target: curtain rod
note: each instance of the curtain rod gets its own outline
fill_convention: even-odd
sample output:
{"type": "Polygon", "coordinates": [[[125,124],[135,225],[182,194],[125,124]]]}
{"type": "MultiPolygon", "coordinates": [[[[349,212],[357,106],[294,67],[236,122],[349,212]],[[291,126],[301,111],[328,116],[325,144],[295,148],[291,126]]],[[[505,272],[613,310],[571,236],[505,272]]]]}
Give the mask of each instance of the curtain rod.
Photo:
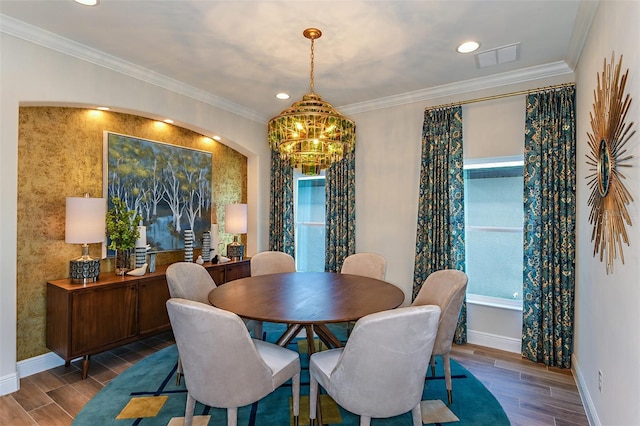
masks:
{"type": "Polygon", "coordinates": [[[473,103],[498,99],[508,97],[526,94],[541,92],[549,90],[553,90],[566,87],[575,86],[575,83],[561,83],[563,84],[558,84],[541,88],[524,90],[502,94],[483,97],[464,101],[456,102],[429,107],[425,107],[425,111],[434,109],[447,108],[455,106],[460,106],[473,103]]]}

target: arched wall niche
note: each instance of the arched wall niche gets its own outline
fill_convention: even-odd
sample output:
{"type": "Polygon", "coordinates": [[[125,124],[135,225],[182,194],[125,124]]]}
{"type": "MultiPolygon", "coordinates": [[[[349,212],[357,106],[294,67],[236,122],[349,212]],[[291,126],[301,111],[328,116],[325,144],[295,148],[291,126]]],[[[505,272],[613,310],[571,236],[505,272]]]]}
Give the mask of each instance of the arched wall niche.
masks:
{"type": "MultiPolygon", "coordinates": [[[[103,135],[105,131],[211,152],[213,159],[212,193],[215,206],[212,222],[220,224],[219,242],[226,244],[232,240],[232,235],[223,233],[224,205],[235,202],[247,202],[247,156],[225,144],[212,139],[213,134],[207,134],[187,124],[168,124],[160,121],[163,117],[131,111],[123,112],[101,111],[81,105],[59,104],[37,105],[32,103],[20,105],[18,132],[17,263],[17,361],[48,352],[44,340],[46,324],[46,281],[69,277],[69,260],[81,254],[79,246],[65,243],[65,199],[70,196],[81,196],[86,192],[95,197],[103,196],[103,135]]],[[[158,254],[158,265],[167,264],[183,259],[183,253],[178,251],[158,254]]],[[[113,259],[103,259],[100,266],[103,273],[113,271],[113,259]]],[[[89,253],[96,258],[102,256],[101,244],[92,244],[89,253]]]]}

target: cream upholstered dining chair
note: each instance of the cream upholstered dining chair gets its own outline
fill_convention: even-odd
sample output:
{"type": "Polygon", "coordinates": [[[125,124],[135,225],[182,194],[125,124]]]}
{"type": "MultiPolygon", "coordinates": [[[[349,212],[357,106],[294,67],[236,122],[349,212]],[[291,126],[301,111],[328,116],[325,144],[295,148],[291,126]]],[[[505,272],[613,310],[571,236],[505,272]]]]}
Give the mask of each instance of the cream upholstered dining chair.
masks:
{"type": "Polygon", "coordinates": [[[290,272],[296,272],[294,257],[286,253],[277,251],[264,251],[256,254],[250,259],[251,276],[256,276],[270,274],[290,272]]]}
{"type": "MultiPolygon", "coordinates": [[[[356,253],[346,257],[341,268],[341,274],[347,274],[357,275],[382,280],[384,280],[386,271],[386,259],[380,254],[363,252],[364,253],[356,253]]],[[[347,334],[349,336],[354,325],[353,321],[346,323],[347,329],[347,334]]]]}
{"type": "MultiPolygon", "coordinates": [[[[256,254],[251,258],[250,262],[251,276],[257,276],[271,274],[291,272],[296,272],[295,261],[293,257],[287,253],[276,251],[264,251],[256,254]]],[[[262,333],[263,323],[256,320],[255,330],[259,330],[261,335],[262,333]]]]}
{"type": "Polygon", "coordinates": [[[375,253],[358,253],[347,256],[344,261],[340,273],[364,276],[381,280],[384,280],[386,269],[386,261],[384,257],[375,253]]]}
{"type": "Polygon", "coordinates": [[[195,405],[197,401],[209,406],[227,409],[228,426],[236,426],[238,408],[255,402],[266,396],[291,379],[292,387],[294,425],[298,425],[300,381],[300,360],[297,352],[257,339],[252,339],[241,318],[233,313],[200,303],[183,299],[173,298],[167,301],[167,307],[179,354],[184,361],[185,385],[188,393],[185,411],[185,426],[192,424],[195,405]]]}
{"type": "Polygon", "coordinates": [[[413,426],[422,426],[421,401],[424,385],[424,374],[428,366],[437,331],[440,309],[436,306],[419,306],[402,308],[370,314],[358,320],[345,347],[314,353],[310,358],[309,370],[310,378],[310,413],[311,425],[315,422],[319,383],[336,402],[350,412],[361,416],[360,425],[369,425],[371,418],[386,418],[412,411],[413,426]]]}
{"type": "Polygon", "coordinates": [[[435,356],[441,355],[443,360],[448,403],[452,405],[452,387],[450,361],[450,352],[461,309],[466,293],[468,277],[462,270],[444,269],[432,273],[427,277],[411,306],[428,305],[436,305],[440,307],[441,311],[437,335],[432,354],[431,365],[431,374],[435,377],[435,356]]]}
{"type": "MultiPolygon", "coordinates": [[[[177,262],[170,265],[166,271],[166,278],[171,298],[180,298],[195,301],[209,305],[208,294],[217,286],[210,274],[204,267],[196,263],[186,262],[177,262]]],[[[247,320],[245,322],[247,328],[254,331],[254,337],[261,338],[262,333],[262,323],[257,321],[247,320]]],[[[180,380],[182,373],[182,361],[179,357],[177,372],[177,384],[180,384],[180,380]]]]}

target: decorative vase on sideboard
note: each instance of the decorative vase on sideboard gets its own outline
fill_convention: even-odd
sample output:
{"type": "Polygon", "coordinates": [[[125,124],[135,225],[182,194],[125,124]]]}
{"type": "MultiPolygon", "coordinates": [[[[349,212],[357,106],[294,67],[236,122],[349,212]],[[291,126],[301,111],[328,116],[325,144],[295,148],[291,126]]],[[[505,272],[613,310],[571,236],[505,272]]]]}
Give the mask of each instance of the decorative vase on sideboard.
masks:
{"type": "Polygon", "coordinates": [[[125,275],[131,268],[131,249],[118,249],[116,251],[115,260],[116,258],[115,273],[117,275],[125,275]]]}

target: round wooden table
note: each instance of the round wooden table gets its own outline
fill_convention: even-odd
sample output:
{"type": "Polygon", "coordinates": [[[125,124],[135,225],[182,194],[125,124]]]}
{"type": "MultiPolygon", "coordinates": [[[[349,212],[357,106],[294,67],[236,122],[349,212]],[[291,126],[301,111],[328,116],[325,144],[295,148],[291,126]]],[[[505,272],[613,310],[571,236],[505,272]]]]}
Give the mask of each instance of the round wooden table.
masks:
{"type": "Polygon", "coordinates": [[[313,351],[313,332],[329,347],[342,347],[341,341],[328,329],[325,324],[354,321],[369,314],[395,308],[401,305],[404,300],[404,293],[397,287],[387,282],[367,277],[347,274],[316,272],[294,272],[248,277],[232,281],[218,287],[210,292],[209,301],[213,306],[235,313],[244,318],[262,321],[290,324],[288,329],[276,343],[285,347],[301,330],[305,328],[310,350],[313,351]]]}

